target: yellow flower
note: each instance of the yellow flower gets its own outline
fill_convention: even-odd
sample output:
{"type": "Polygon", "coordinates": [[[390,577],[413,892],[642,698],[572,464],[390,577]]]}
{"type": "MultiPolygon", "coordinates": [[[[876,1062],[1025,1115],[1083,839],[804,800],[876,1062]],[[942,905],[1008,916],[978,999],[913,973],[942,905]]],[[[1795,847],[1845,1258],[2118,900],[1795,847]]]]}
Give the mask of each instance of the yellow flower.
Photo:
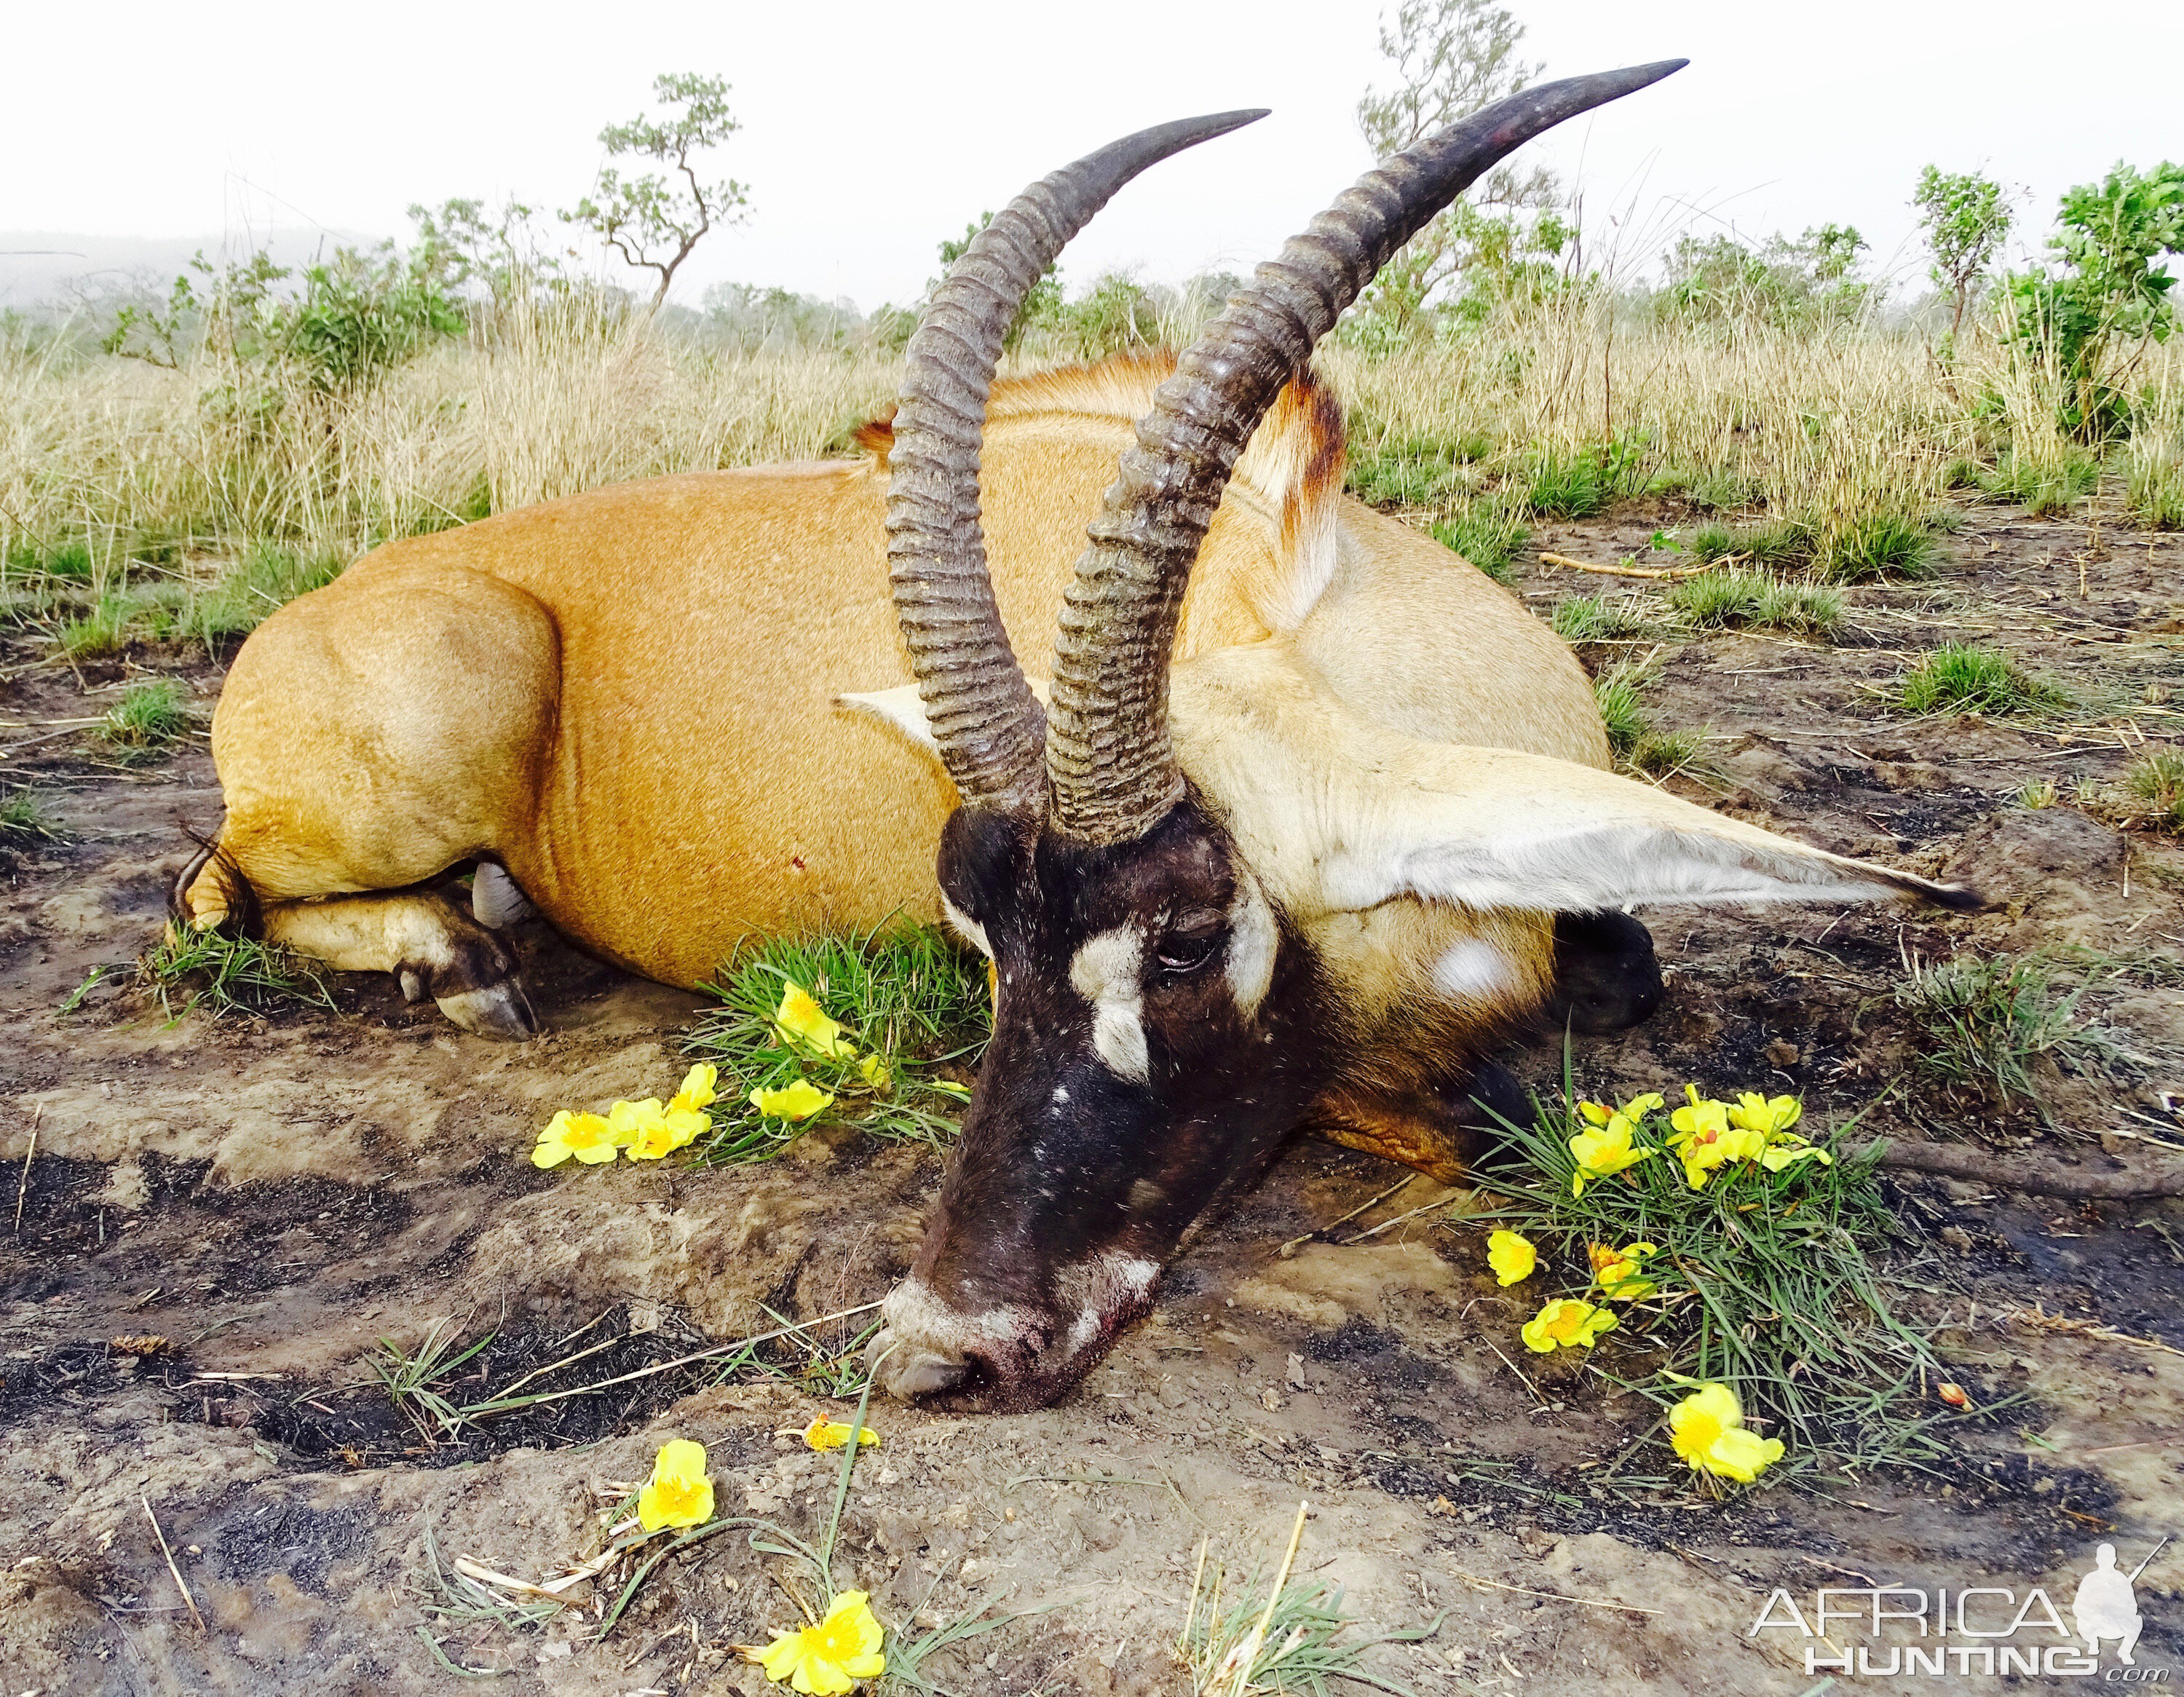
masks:
{"type": "Polygon", "coordinates": [[[715,1490],[706,1472],[706,1451],[701,1444],[678,1438],[662,1446],[658,1453],[653,1474],[639,1492],[638,1513],[641,1527],[649,1533],[667,1527],[688,1527],[700,1524],[712,1518],[715,1490]]]}
{"type": "Polygon", "coordinates": [[[1537,1353],[1550,1353],[1557,1349],[1591,1346],[1602,1333],[1616,1327],[1618,1322],[1611,1310],[1573,1299],[1556,1299],[1546,1303],[1534,1319],[1521,1328],[1521,1336],[1527,1347],[1537,1353]]]}
{"type": "Polygon", "coordinates": [[[1592,1244],[1587,1247],[1596,1284],[1612,1299],[1636,1302],[1656,1294],[1658,1287],[1642,1277],[1642,1261],[1658,1253],[1658,1246],[1643,1241],[1631,1244],[1619,1249],[1607,1245],[1592,1244]]]}
{"type": "Polygon", "coordinates": [[[710,1116],[696,1110],[671,1104],[655,1118],[649,1118],[626,1150],[629,1160],[659,1160],[673,1150],[685,1147],[710,1127],[710,1116]]]}
{"type": "Polygon", "coordinates": [[[1740,1093],[1738,1105],[1727,1110],[1727,1117],[1730,1124],[1770,1137],[1786,1131],[1802,1117],[1802,1103],[1798,1098],[1786,1095],[1766,1099],[1753,1092],[1740,1093]]]}
{"type": "MultiPolygon", "coordinates": [[[[1630,1115],[1619,1111],[1607,1115],[1599,1129],[1581,1132],[1568,1141],[1577,1167],[1572,1181],[1572,1196],[1580,1196],[1587,1181],[1606,1178],[1658,1152],[1654,1148],[1633,1144],[1637,1122],[1630,1115]]],[[[1597,1104],[1580,1104],[1588,1119],[1597,1104]]],[[[1648,1099],[1641,1096],[1632,1106],[1648,1099]]]]}
{"type": "Polygon", "coordinates": [[[1731,1160],[1759,1159],[1767,1146],[1764,1133],[1741,1126],[1731,1126],[1727,1104],[1700,1096],[1695,1085],[1686,1086],[1688,1104],[1673,1111],[1670,1143],[1682,1161],[1690,1188],[1702,1189],[1713,1171],[1731,1160]]]}
{"type": "Polygon", "coordinates": [[[857,1681],[878,1677],[886,1668],[881,1649],[884,1630],[869,1609],[867,1592],[854,1590],[838,1594],[822,1620],[816,1625],[777,1636],[759,1659],[766,1672],[773,1682],[790,1681],[794,1691],[818,1697],[836,1697],[851,1691],[857,1681]]]}
{"type": "Polygon", "coordinates": [[[709,1107],[716,1099],[717,1069],[712,1063],[695,1063],[688,1070],[674,1097],[668,1105],[671,1112],[677,1110],[699,1111],[709,1107]]]}
{"type": "MultiPolygon", "coordinates": [[[[804,1440],[813,1450],[826,1451],[841,1449],[848,1444],[853,1429],[849,1423],[830,1422],[822,1415],[816,1417],[803,1434],[804,1440]]],[[[878,1445],[881,1440],[878,1433],[868,1426],[855,1428],[861,1448],[878,1445]]]]}
{"type": "Polygon", "coordinates": [[[877,1053],[866,1055],[858,1064],[857,1071],[865,1083],[876,1091],[885,1092],[890,1086],[892,1080],[891,1071],[885,1060],[877,1053]]]}
{"type": "Polygon", "coordinates": [[[794,1121],[805,1120],[830,1106],[835,1099],[832,1093],[819,1090],[807,1080],[799,1079],[784,1088],[772,1090],[754,1087],[748,1099],[763,1115],[794,1121]]]}
{"type": "Polygon", "coordinates": [[[539,1135],[530,1159],[539,1168],[551,1168],[573,1155],[582,1163],[593,1166],[615,1160],[619,1145],[607,1119],[596,1115],[559,1110],[539,1135]]]}
{"type": "Polygon", "coordinates": [[[1784,1445],[1779,1438],[1762,1438],[1744,1427],[1741,1405],[1730,1388],[1719,1383],[1707,1385],[1677,1404],[1668,1415],[1673,1447],[1695,1470],[1747,1483],[1784,1454],[1784,1445]]]}
{"type": "Polygon", "coordinates": [[[1496,1230],[1489,1238],[1487,1256],[1489,1265],[1502,1287],[1513,1286],[1530,1276],[1536,1267],[1537,1258],[1535,1248],[1524,1236],[1508,1230],[1496,1230]]]}
{"type": "Polygon", "coordinates": [[[773,1019],[785,1047],[794,1048],[800,1043],[824,1058],[847,1060],[854,1058],[857,1051],[843,1038],[843,1027],[826,1014],[809,993],[792,981],[785,981],[782,999],[773,1019]]]}

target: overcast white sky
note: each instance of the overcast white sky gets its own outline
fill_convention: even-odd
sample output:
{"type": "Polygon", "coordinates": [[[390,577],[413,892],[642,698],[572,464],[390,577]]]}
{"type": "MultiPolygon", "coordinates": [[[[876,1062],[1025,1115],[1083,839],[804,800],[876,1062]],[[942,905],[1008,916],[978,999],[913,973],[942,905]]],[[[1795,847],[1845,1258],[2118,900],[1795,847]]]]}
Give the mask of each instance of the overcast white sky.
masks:
{"type": "MultiPolygon", "coordinates": [[[[367,7],[125,4],[11,6],[0,136],[0,250],[31,231],[239,241],[273,225],[400,236],[410,202],[514,192],[549,207],[572,203],[599,165],[598,129],[647,105],[653,74],[684,69],[726,75],[743,128],[720,163],[752,188],[749,225],[708,239],[676,288],[693,305],[706,282],[731,278],[874,303],[911,298],[936,269],[934,244],[1035,176],[1124,131],[1172,117],[1251,104],[1274,108],[1262,124],[1156,168],[1122,195],[1065,256],[1065,278],[1079,287],[1110,266],[1169,281],[1217,266],[1245,271],[1371,163],[1353,120],[1357,97],[1377,75],[1376,0],[1108,0],[1078,8],[972,0],[554,5],[380,0],[367,7]]],[[[1832,0],[1795,6],[1719,0],[1510,0],[1550,75],[1688,55],[1686,71],[1534,144],[1533,153],[1583,185],[1589,224],[1624,206],[1657,241],[1665,219],[1691,216],[1756,236],[1832,220],[1858,225],[1883,269],[1919,270],[1907,199],[1921,165],[1983,169],[2031,191],[2028,236],[2036,245],[2061,190],[2126,159],[2143,167],[2184,153],[2184,3],[2165,0],[2025,4],[2014,0],[1832,0]]]]}

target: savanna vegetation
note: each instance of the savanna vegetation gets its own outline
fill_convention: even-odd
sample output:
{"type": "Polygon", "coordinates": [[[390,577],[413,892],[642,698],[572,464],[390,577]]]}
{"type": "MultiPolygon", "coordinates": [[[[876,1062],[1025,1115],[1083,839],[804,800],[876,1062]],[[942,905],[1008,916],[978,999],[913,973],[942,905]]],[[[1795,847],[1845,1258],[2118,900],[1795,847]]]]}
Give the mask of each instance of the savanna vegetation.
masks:
{"type": "MultiPolygon", "coordinates": [[[[1949,576],[1965,531],[2046,517],[2126,527],[2139,542],[2184,528],[2184,340],[2175,336],[2184,167],[2085,161],[2086,180],[2051,210],[2017,200],[1985,172],[1929,164],[1905,189],[1931,262],[1919,284],[1873,275],[1860,233],[1837,223],[1757,239],[1674,231],[1643,252],[1581,213],[1551,173],[1521,164],[1437,220],[1377,281],[1318,356],[1348,409],[1351,487],[1524,596],[1579,654],[1619,765],[1752,812],[1786,794],[1821,798],[1784,826],[1955,876],[1968,854],[2020,879],[2005,924],[1976,944],[1924,921],[1831,915],[1795,932],[1696,922],[1676,942],[1677,999],[1653,1032],[1558,1055],[1558,1080],[1537,1065],[1538,1121],[1511,1127],[1477,1194],[1388,1191],[1334,1217],[1368,1187],[1354,1164],[1306,1202],[1273,1185],[1068,1408],[1031,1417],[1021,1472],[962,1484],[986,1520],[1013,1527],[1022,1495],[1167,1491],[1149,1460],[1210,1433],[1255,1489],[1372,1490],[1404,1537],[1548,1526],[1574,1538],[1640,1526],[1698,1544],[1763,1499],[1741,1487],[1793,1486],[1808,1522],[1735,1521],[1738,1544],[1857,1545],[1861,1522],[1808,1534],[1848,1488],[1953,1526],[2004,1498],[2106,1527],[2118,1494],[2092,1494],[2090,1462],[2033,1483],[2055,1446],[2021,1362],[1986,1353],[1964,1270],[2003,1266],[1989,1217],[2014,1210],[2092,1256],[2103,1196],[1968,1197],[2001,1166],[1942,1165],[1912,1193],[1875,1126],[1998,1161],[2176,1147],[2175,1033],[2147,1010],[2179,981],[2171,921],[2036,932],[2044,884],[2173,891],[2184,798],[2166,676],[2075,657],[2073,630],[2028,658],[2018,637],[2054,634],[2045,586],[1986,620],[1949,576]],[[1357,1265],[1405,1241],[1378,1234],[1409,1221],[1474,1283],[1454,1305],[1351,1312],[1283,1269],[1357,1250],[1357,1265]],[[1338,1376],[1370,1416],[1270,1438],[1260,1424],[1338,1376]],[[1091,1466],[1114,1403],[1156,1431],[1120,1472],[1091,1466]],[[1284,1372],[1252,1366],[1258,1333],[1305,1323],[1284,1372]],[[1942,727],[1964,726],[1974,788],[1942,767],[1942,727]],[[2047,220],[2036,263],[2013,269],[2006,239],[2047,220]],[[1173,1383],[1236,1350],[1239,1385],[1173,1383]],[[2013,862],[2000,826],[2053,826],[2013,862]]],[[[849,429],[891,402],[918,302],[870,309],[751,284],[676,303],[685,263],[749,212],[749,192],[718,161],[733,144],[721,79],[660,78],[652,110],[600,134],[610,164],[558,213],[515,200],[413,208],[402,244],[337,253],[300,271],[263,256],[0,324],[0,617],[20,674],[74,678],[70,715],[21,728],[80,740],[0,787],[0,870],[62,867],[84,813],[64,783],[148,786],[201,746],[219,665],[263,618],[385,542],[626,479],[853,452],[849,429]]],[[[901,1270],[866,1252],[902,1199],[935,1183],[990,1026],[984,965],[944,935],[901,921],[860,935],[760,939],[722,965],[707,1009],[672,1026],[557,1032],[493,1133],[511,1157],[428,1180],[511,1243],[528,1211],[578,1197],[555,1227],[611,1266],[616,1290],[748,1288],[677,1335],[645,1298],[568,1330],[486,1308],[387,1327],[374,1354],[328,1344],[284,1414],[231,1383],[273,1375],[214,1372],[203,1421],[254,1422],[311,1460],[352,1469],[621,1442],[683,1398],[869,1398],[876,1298],[901,1270]],[[733,1271],[681,1282],[616,1225],[702,1210],[733,1271]],[[798,1210],[818,1210],[823,1254],[796,1248],[798,1210]]],[[[1063,1627],[974,1597],[939,1479],[946,1438],[899,1438],[862,1462],[850,1426],[753,1427],[710,1465],[593,1481],[582,1539],[529,1548],[538,1571],[573,1570],[582,1541],[603,1637],[665,1592],[683,1678],[737,1655],[780,1585],[821,1635],[839,1610],[880,1645],[889,1690],[1063,1627]],[[750,1591],[720,1606],[688,1603],[677,1572],[704,1556],[744,1567],[750,1591]],[[809,1462],[818,1494],[774,1501],[763,1477],[809,1462]],[[688,1512],[632,1525],[671,1485],[688,1512]]],[[[1385,1672],[1432,1624],[1378,1633],[1294,1565],[1304,1516],[1271,1580],[1212,1532],[1144,1662],[1223,1697],[1277,1689],[1407,1689],[1385,1672]]],[[[70,956],[53,996],[25,1016],[89,1049],[120,1002],[164,1032],[278,1047],[280,1020],[355,1020],[373,991],[241,936],[170,933],[138,960],[70,956]]],[[[1409,0],[1383,25],[1384,77],[1358,108],[1366,142],[1395,150],[1540,75],[1489,0],[1409,0]]],[[[1013,371],[1186,342],[1240,281],[1049,273],[1009,337],[1013,371]]],[[[445,1670],[508,1672],[568,1605],[554,1591],[443,1561],[426,1525],[423,1644],[445,1670]]],[[[105,1168],[49,1180],[33,1138],[15,1199],[33,1234],[103,1253],[105,1168]]],[[[379,1049],[327,1062],[345,1100],[380,1101],[378,1128],[438,1123],[391,1084],[379,1049]]],[[[1574,1569],[1474,1587],[1641,1616],[1663,1610],[1592,1596],[1574,1569]]],[[[1112,1547],[1079,1512],[1023,1546],[1051,1569],[1112,1547]]],[[[2130,1255],[2184,1256],[2150,1203],[2130,1255]]],[[[2018,1305],[2009,1322],[2115,1340],[2115,1333],[2018,1305]]],[[[477,1082],[460,1056],[433,1088],[468,1102],[477,1082]]],[[[1668,1605],[1685,1594],[1657,1577],[1626,1590],[1668,1605]]]]}

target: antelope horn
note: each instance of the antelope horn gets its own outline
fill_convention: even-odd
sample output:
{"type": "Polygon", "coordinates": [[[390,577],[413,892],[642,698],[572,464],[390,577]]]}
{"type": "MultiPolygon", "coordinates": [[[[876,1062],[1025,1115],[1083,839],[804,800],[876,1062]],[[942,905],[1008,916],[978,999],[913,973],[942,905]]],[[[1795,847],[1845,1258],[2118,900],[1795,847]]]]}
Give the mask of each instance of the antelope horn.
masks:
{"type": "Polygon", "coordinates": [[[1177,620],[1190,572],[1237,458],[1279,393],[1384,264],[1472,181],[1525,142],[1564,120],[1652,83],[1688,63],[1680,59],[1540,85],[1496,103],[1379,164],[1289,242],[1206,330],[1159,390],[1089,531],[1061,614],[1045,749],[1055,825],[1070,837],[1106,845],[1140,837],[1173,807],[1184,792],[1167,728],[1167,676],[1177,620]]]}
{"type": "Polygon", "coordinates": [[[1017,664],[999,613],[987,566],[978,494],[980,449],[988,396],[1006,333],[1029,290],[1065,245],[1122,186],[1162,159],[1265,116],[1264,110],[1240,110],[1165,124],[1117,141],[1028,187],[972,241],[942,284],[909,343],[891,452],[887,518],[892,593],[923,702],[944,764],[967,804],[1006,809],[1034,807],[1042,800],[1044,715],[1017,664]]]}

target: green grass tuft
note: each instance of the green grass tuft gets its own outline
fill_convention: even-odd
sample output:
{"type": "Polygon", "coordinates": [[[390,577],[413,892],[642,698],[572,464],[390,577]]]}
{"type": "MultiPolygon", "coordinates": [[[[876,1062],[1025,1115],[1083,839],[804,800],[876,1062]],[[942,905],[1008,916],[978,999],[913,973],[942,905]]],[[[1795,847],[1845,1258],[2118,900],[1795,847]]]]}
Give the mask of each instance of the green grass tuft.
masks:
{"type": "Polygon", "coordinates": [[[1362,1637],[1346,1637],[1359,1623],[1343,1611],[1343,1590],[1319,1580],[1290,1579],[1284,1572],[1270,1581],[1258,1569],[1233,1577],[1220,1560],[1207,1561],[1206,1542],[1201,1541],[1186,1618],[1175,1650],[1188,1674],[1194,1697],[1233,1697],[1239,1693],[1297,1693],[1327,1697],[1332,1679],[1402,1697],[1411,1697],[1410,1689],[1377,1672],[1367,1657],[1382,1644],[1415,1643],[1431,1636],[1439,1623],[1362,1637]]]}
{"type": "Polygon", "coordinates": [[[346,556],[327,549],[305,550],[262,543],[249,549],[210,587],[195,593],[173,625],[172,634],[197,640],[210,649],[222,639],[244,637],[288,601],[331,583],[346,568],[346,556]]]}
{"type": "Polygon", "coordinates": [[[802,1131],[822,1126],[848,1126],[883,1138],[944,1145],[954,1135],[968,1088],[948,1073],[973,1070],[991,1030],[986,963],[935,928],[905,921],[861,935],[822,933],[753,943],[724,965],[713,991],[724,1005],[693,1030],[685,1046],[721,1069],[713,1133],[694,1147],[708,1163],[763,1160],[781,1152],[802,1131]],[[772,1019],[790,981],[801,987],[842,1027],[855,1056],[825,1057],[783,1035],[772,1019]],[[763,1116],[748,1101],[752,1090],[784,1088],[800,1078],[835,1096],[832,1104],[800,1123],[763,1116]],[[885,1066],[885,1082],[877,1085],[860,1071],[864,1060],[877,1054],[885,1066]]]}
{"type": "Polygon", "coordinates": [[[149,754],[168,748],[183,738],[191,725],[184,689],[176,680],[164,677],[135,682],[126,687],[120,701],[106,713],[98,732],[110,745],[127,754],[149,754]]]}
{"type": "Polygon", "coordinates": [[[2167,747],[2153,749],[2132,764],[2124,778],[2127,793],[2147,805],[2145,811],[2155,828],[2184,832],[2184,750],[2167,747]]]}
{"type": "Polygon", "coordinates": [[[2067,1064],[2082,1071],[2103,1071],[2122,1051],[2112,1032],[2081,1017],[2077,1008],[2091,983],[2090,976],[2074,986],[2059,986],[2051,960],[2040,955],[2013,956],[1960,953],[1930,965],[1918,965],[1894,996],[1898,1005],[1912,1015],[1918,1033],[1916,1063],[1921,1071],[1947,1083],[1975,1086],[2004,1104],[2023,1100],[2047,1112],[2033,1071],[2041,1060],[2067,1064]]]}
{"type": "Polygon", "coordinates": [[[1431,527],[1432,536],[1488,576],[1507,586],[1514,581],[1513,563],[1530,537],[1520,515],[1497,502],[1476,498],[1462,504],[1431,527]]]}
{"type": "Polygon", "coordinates": [[[2142,435],[2133,439],[2126,475],[2126,502],[2128,509],[2148,530],[2184,530],[2184,441],[2162,441],[2142,435]]]}
{"type": "Polygon", "coordinates": [[[1624,662],[1608,669],[1596,680],[1595,693],[1613,756],[1628,769],[1659,778],[1692,767],[1704,743],[1702,734],[1691,731],[1663,732],[1655,729],[1642,706],[1642,692],[1653,676],[1650,664],[1624,662]]]}
{"type": "Polygon", "coordinates": [[[1694,534],[1688,549],[1695,563],[1704,565],[1748,565],[1780,570],[1801,563],[1811,555],[1813,542],[1809,529],[1788,520],[1734,526],[1717,522],[1701,526],[1694,534]]]}
{"type": "Polygon", "coordinates": [[[1634,596],[1591,595],[1565,597],[1556,604],[1550,615],[1551,626],[1567,642],[1579,643],[1641,639],[1656,629],[1646,601],[1634,596]]]}
{"type": "Polygon", "coordinates": [[[260,1012],[281,1003],[300,1003],[332,1010],[334,1004],[315,965],[282,947],[209,928],[187,929],[172,924],[159,945],[138,963],[138,982],[155,993],[170,1018],[176,1016],[175,997],[187,993],[181,1011],[203,1004],[216,1020],[232,1011],[260,1012]]]}
{"type": "Polygon", "coordinates": [[[1904,711],[1916,715],[1948,712],[1983,714],[1995,716],[2033,715],[2070,705],[2070,698],[2056,686],[2035,679],[2004,655],[1972,645],[1951,643],[1928,653],[1902,680],[1897,703],[1904,711]]]}
{"type": "Polygon", "coordinates": [[[1584,447],[1562,453],[1543,450],[1535,453],[1527,469],[1525,501],[1531,512],[1544,517],[1580,519],[1598,515],[1615,499],[1634,492],[1640,483],[1637,443],[1624,439],[1607,448],[1584,447]]]}
{"type": "Polygon", "coordinates": [[[1484,458],[1491,451],[1491,442],[1482,435],[1460,438],[1414,437],[1383,443],[1376,451],[1353,459],[1348,469],[1346,486],[1349,492],[1371,505],[1384,508],[1428,506],[1462,488],[1460,466],[1484,458]]]}
{"type": "Polygon", "coordinates": [[[58,834],[44,809],[42,798],[33,790],[20,787],[10,789],[0,787],[0,844],[13,844],[33,836],[52,837],[58,834]]]}
{"type": "Polygon", "coordinates": [[[1821,542],[1814,555],[1814,567],[1823,576],[1837,582],[1853,583],[1872,581],[1888,577],[1919,578],[1932,575],[1934,550],[1930,526],[1897,515],[1869,514],[1852,521],[1843,531],[1821,542]]]}
{"type": "Polygon", "coordinates": [[[1829,587],[1787,581],[1764,572],[1721,567],[1674,583],[1666,593],[1669,604],[1700,628],[1736,626],[1773,629],[1823,637],[1831,634],[1841,623],[1844,607],[1841,592],[1829,587]]]}
{"type": "Polygon", "coordinates": [[[2090,493],[2098,482],[2099,465],[2097,458],[2083,448],[2067,445],[2059,459],[2035,459],[2006,453],[1993,471],[1980,475],[1979,486],[1989,495],[2018,502],[2035,518],[2063,515],[2072,502],[2090,493]]]}

